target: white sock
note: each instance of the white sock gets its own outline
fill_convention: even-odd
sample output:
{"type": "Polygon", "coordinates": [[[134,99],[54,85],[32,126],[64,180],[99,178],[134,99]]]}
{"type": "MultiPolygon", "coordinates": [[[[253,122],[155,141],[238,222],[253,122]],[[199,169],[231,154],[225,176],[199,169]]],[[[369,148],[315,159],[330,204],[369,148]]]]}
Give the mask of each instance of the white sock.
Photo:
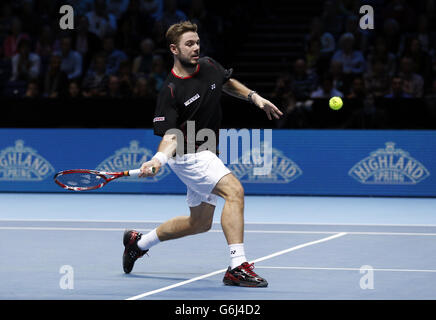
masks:
{"type": "Polygon", "coordinates": [[[232,269],[238,266],[247,261],[245,255],[244,246],[243,242],[238,244],[233,244],[229,245],[230,255],[231,260],[230,267],[232,269]]]}
{"type": "Polygon", "coordinates": [[[143,234],[137,244],[138,246],[141,250],[145,250],[149,249],[153,246],[159,243],[160,241],[157,235],[156,230],[157,229],[153,229],[153,230],[146,234],[143,234]]]}

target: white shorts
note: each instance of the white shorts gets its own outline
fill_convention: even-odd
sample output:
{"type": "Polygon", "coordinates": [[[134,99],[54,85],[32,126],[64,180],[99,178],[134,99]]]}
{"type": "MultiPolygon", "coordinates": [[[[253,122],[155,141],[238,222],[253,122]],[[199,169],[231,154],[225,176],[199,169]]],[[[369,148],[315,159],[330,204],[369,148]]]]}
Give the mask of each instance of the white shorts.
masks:
{"type": "Polygon", "coordinates": [[[182,156],[176,156],[176,159],[173,158],[169,159],[168,164],[173,171],[187,187],[187,202],[189,207],[195,207],[201,204],[201,202],[205,202],[215,206],[217,202],[217,195],[211,193],[221,178],[231,172],[217,156],[210,151],[207,150],[196,153],[186,154],[182,156]]]}

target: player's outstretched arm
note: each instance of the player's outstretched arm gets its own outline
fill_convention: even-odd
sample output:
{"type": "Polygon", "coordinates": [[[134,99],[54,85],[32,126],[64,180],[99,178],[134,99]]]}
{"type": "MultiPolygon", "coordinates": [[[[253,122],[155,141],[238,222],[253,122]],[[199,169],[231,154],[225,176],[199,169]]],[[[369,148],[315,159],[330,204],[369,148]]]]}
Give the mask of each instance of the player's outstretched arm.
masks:
{"type": "Polygon", "coordinates": [[[165,165],[169,158],[173,156],[176,150],[177,146],[177,136],[174,134],[167,134],[163,136],[163,137],[159,145],[157,153],[153,156],[151,160],[143,163],[140,169],[141,171],[139,177],[148,177],[156,175],[159,171],[161,167],[165,165]],[[152,172],[152,167],[156,168],[154,172],[152,172]]]}
{"type": "Polygon", "coordinates": [[[248,101],[249,101],[256,105],[261,109],[265,111],[269,120],[272,120],[272,117],[279,119],[283,114],[273,103],[259,95],[256,91],[251,90],[234,78],[230,78],[223,86],[223,91],[228,94],[234,97],[248,101]]]}

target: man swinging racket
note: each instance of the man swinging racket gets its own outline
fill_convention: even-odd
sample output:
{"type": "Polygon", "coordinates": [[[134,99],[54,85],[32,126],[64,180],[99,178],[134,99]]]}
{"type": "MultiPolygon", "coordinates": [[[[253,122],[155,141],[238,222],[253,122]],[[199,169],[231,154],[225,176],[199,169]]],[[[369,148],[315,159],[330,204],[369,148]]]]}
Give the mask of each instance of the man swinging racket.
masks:
{"type": "Polygon", "coordinates": [[[225,285],[256,287],[266,287],[269,283],[253,271],[253,264],[248,264],[244,250],[244,189],[239,181],[217,156],[215,152],[208,150],[189,152],[184,149],[183,154],[179,154],[178,144],[187,144],[186,126],[189,121],[194,121],[196,132],[202,129],[211,129],[218,134],[221,118],[221,90],[228,94],[251,102],[266,112],[268,119],[279,118],[283,113],[270,102],[231,77],[233,69],[227,70],[210,57],[200,57],[200,41],[195,24],[186,21],[170,26],[165,36],[174,59],[174,65],[159,94],[154,119],[154,133],[162,137],[156,154],[141,166],[141,177],[154,176],[167,162],[175,174],[187,185],[187,202],[190,209],[190,216],[181,216],[170,219],[145,235],[133,230],[125,230],[123,241],[125,248],[123,256],[124,273],[130,273],[136,260],[160,242],[175,239],[208,231],[211,227],[218,196],[224,198],[225,202],[221,217],[221,224],[230,251],[230,264],[223,280],[225,285]],[[171,129],[177,129],[184,133],[184,141],[180,141],[175,134],[171,133],[171,129]]]}

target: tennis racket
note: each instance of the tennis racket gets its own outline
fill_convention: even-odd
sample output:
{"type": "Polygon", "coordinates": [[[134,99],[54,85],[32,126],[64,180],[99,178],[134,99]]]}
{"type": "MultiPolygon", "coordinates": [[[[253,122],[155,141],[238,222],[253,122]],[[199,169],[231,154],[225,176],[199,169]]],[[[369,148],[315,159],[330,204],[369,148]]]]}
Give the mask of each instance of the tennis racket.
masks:
{"type": "MultiPolygon", "coordinates": [[[[56,173],[54,177],[54,182],[66,190],[81,191],[93,190],[101,188],[111,181],[119,178],[128,176],[137,177],[140,173],[140,169],[136,169],[127,171],[119,172],[106,172],[94,170],[82,169],[73,169],[71,170],[67,170],[56,173]]],[[[153,166],[152,171],[154,173],[156,169],[153,166]]]]}

